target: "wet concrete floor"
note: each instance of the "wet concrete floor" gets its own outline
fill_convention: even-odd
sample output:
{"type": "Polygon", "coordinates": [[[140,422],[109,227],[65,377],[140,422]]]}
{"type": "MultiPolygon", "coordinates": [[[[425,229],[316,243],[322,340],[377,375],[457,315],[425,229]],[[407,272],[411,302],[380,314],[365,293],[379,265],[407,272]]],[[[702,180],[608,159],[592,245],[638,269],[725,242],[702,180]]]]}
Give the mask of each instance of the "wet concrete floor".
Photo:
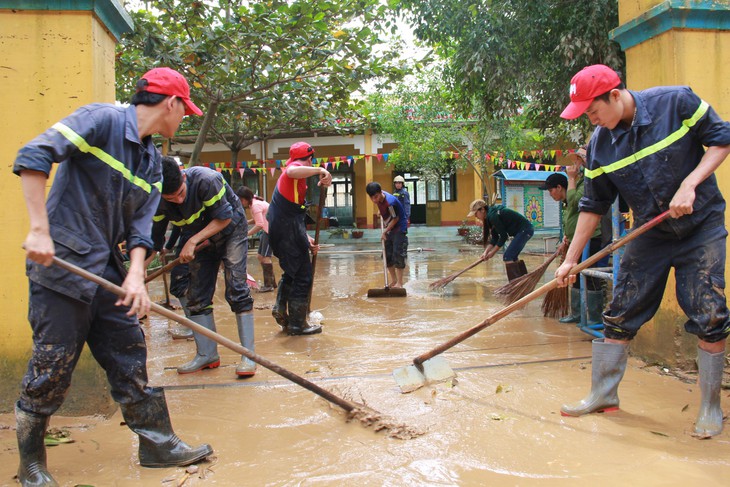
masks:
{"type": "MultiPolygon", "coordinates": [[[[400,486],[501,485],[609,486],[728,485],[730,477],[730,429],[711,440],[698,440],[690,436],[699,403],[699,388],[632,359],[620,388],[622,411],[577,418],[560,417],[559,405],[581,399],[590,387],[590,335],[541,315],[539,299],[442,354],[458,377],[402,395],[390,372],[410,364],[413,358],[465,331],[502,307],[491,292],[506,281],[502,263],[497,258],[462,275],[441,292],[429,292],[427,284],[465,267],[478,258],[478,249],[449,244],[434,252],[410,253],[405,298],[366,298],[368,288],[383,288],[382,262],[377,254],[336,253],[356,247],[331,247],[318,258],[312,307],[323,314],[324,334],[307,337],[286,337],[269,315],[274,293],[255,294],[256,353],[349,401],[363,403],[396,421],[426,432],[410,440],[395,439],[355,422],[347,422],[343,409],[265,369],[246,381],[235,379],[236,354],[219,346],[222,367],[180,377],[174,369],[195,354],[194,342],[169,339],[167,319],[152,317],[144,324],[149,346],[148,367],[151,385],[165,387],[175,431],[189,444],[211,443],[216,455],[188,477],[183,468],[149,469],[137,465],[135,435],[122,425],[119,411],[111,417],[52,417],[51,427],[68,429],[76,442],[47,449],[49,469],[61,485],[128,486],[184,485],[257,486],[400,486]]],[[[18,459],[13,415],[0,415],[0,485],[12,485],[18,459]]],[[[235,319],[226,306],[220,279],[215,309],[219,333],[236,341],[235,319]]],[[[162,283],[157,281],[149,288],[154,300],[163,299],[162,283]]],[[[546,259],[541,255],[524,255],[530,270],[546,259]]],[[[252,254],[248,272],[260,278],[260,266],[252,254]]],[[[725,410],[730,406],[727,390],[722,392],[725,410]]]]}

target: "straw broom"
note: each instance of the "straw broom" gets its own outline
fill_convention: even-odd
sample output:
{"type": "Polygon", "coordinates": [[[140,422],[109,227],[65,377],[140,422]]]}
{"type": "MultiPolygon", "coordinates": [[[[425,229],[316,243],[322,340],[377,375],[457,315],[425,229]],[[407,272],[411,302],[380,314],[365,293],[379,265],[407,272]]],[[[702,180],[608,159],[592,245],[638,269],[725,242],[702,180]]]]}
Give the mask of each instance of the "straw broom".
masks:
{"type": "Polygon", "coordinates": [[[545,272],[554,259],[563,253],[565,246],[561,244],[553,255],[541,265],[533,271],[494,290],[493,294],[504,303],[508,305],[513,303],[533,291],[537,285],[542,279],[545,272]]]}
{"type": "Polygon", "coordinates": [[[440,289],[444,287],[454,280],[460,275],[476,266],[485,260],[482,256],[479,259],[460,271],[433,282],[429,285],[429,289],[433,290],[440,289]]]}
{"type": "MultiPolygon", "coordinates": [[[[545,296],[541,308],[544,317],[553,318],[559,318],[567,315],[569,310],[569,286],[559,287],[550,290],[545,296]]],[[[565,257],[565,252],[561,256],[561,265],[564,261],[565,257]]]]}

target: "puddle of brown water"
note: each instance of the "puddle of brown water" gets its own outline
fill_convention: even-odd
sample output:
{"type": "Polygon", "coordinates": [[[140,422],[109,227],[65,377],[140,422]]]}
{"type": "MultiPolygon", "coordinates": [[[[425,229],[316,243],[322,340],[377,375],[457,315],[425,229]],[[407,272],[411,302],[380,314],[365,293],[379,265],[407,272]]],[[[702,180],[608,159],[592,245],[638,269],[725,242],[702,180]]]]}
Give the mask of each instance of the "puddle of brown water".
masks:
{"type": "MultiPolygon", "coordinates": [[[[478,254],[446,251],[409,255],[407,298],[366,299],[367,289],[383,286],[382,264],[376,255],[320,256],[312,308],[324,314],[324,334],[311,337],[286,337],[278,332],[268,309],[256,309],[256,353],[348,400],[363,403],[396,420],[428,431],[425,435],[407,441],[392,439],[346,419],[342,409],[262,368],[251,380],[235,380],[234,368],[239,356],[221,347],[222,368],[180,377],[173,368],[194,354],[194,343],[169,340],[166,320],[152,317],[145,326],[150,355],[148,367],[152,385],[165,385],[175,430],[188,443],[210,442],[217,453],[214,461],[200,465],[207,478],[190,477],[185,485],[339,486],[474,485],[725,485],[730,474],[730,435],[726,432],[707,442],[689,436],[699,401],[698,387],[644,369],[633,359],[621,385],[622,411],[579,418],[562,418],[558,412],[561,404],[579,399],[588,391],[590,376],[590,337],[571,327],[541,317],[538,301],[442,354],[458,374],[456,381],[424,387],[410,394],[402,394],[389,373],[415,357],[471,327],[502,307],[490,293],[505,282],[503,264],[495,260],[460,277],[440,293],[427,292],[429,283],[471,264],[478,254]]],[[[116,414],[110,419],[53,417],[51,427],[70,427],[76,443],[48,448],[49,467],[61,485],[172,485],[183,477],[184,469],[142,469],[136,463],[136,439],[116,414]]],[[[11,414],[0,416],[0,485],[10,485],[18,462],[11,414]]],[[[219,290],[215,305],[219,333],[236,340],[235,323],[219,290]]],[[[257,308],[272,304],[274,294],[255,294],[257,308]]],[[[164,299],[161,284],[150,288],[155,299],[164,299]]],[[[535,268],[544,257],[527,256],[528,267],[535,268]]],[[[261,273],[256,262],[251,263],[252,274],[261,273]]]]}

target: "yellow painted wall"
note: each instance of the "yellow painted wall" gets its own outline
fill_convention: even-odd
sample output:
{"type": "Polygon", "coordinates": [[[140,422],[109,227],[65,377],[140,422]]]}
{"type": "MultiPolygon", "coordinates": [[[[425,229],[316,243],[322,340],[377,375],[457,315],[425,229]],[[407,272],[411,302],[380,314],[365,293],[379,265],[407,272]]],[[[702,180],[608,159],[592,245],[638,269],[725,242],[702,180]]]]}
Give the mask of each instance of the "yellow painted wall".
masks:
{"type": "MultiPolygon", "coordinates": [[[[730,62],[730,33],[705,30],[671,30],[627,50],[626,82],[629,89],[638,90],[659,85],[688,85],[703,99],[709,103],[726,120],[730,120],[730,62]]],[[[676,284],[673,273],[666,289],[663,303],[655,318],[644,326],[632,346],[632,350],[650,360],[668,364],[686,366],[691,364],[695,355],[696,338],[685,334],[682,327],[687,318],[679,307],[675,295],[676,284]]],[[[625,23],[661,2],[657,1],[633,1],[619,2],[620,23],[625,23]]],[[[726,161],[716,172],[720,188],[726,199],[730,196],[730,161],[726,161]]],[[[726,211],[726,227],[730,215],[726,211]]]]}
{"type": "MultiPolygon", "coordinates": [[[[19,382],[25,370],[31,347],[31,331],[27,321],[28,292],[24,254],[21,247],[28,229],[28,221],[19,178],[10,171],[17,151],[26,143],[81,105],[95,101],[114,102],[114,58],[115,40],[90,12],[14,11],[0,9],[0,65],[0,105],[3,109],[0,125],[3,141],[0,145],[0,159],[5,165],[0,177],[0,208],[3,230],[0,234],[0,266],[3,270],[3,283],[0,293],[0,307],[4,313],[3,338],[0,342],[0,377],[0,412],[10,411],[17,396],[19,382]]],[[[81,383],[99,392],[106,387],[106,380],[89,354],[85,353],[75,374],[73,390],[81,383]]],[[[83,411],[88,403],[72,392],[64,408],[66,412],[83,411]]]]}

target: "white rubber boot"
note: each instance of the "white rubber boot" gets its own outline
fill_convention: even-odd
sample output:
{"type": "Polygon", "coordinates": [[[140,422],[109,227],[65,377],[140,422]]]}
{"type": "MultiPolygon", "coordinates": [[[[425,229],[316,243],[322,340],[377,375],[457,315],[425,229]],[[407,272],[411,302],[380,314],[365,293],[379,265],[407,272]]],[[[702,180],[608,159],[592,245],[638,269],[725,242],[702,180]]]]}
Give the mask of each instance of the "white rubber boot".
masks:
{"type": "MultiPolygon", "coordinates": [[[[236,314],[236,319],[240,341],[243,347],[253,352],[255,347],[254,340],[254,319],[252,311],[236,314]]],[[[256,363],[242,355],[241,362],[236,368],[236,375],[239,377],[252,377],[256,372],[256,363]]]]}
{"type": "Polygon", "coordinates": [[[628,356],[628,344],[605,343],[603,339],[597,339],[593,341],[592,356],[592,382],[591,393],[577,404],[561,406],[561,412],[562,416],[580,416],[591,413],[616,410],[619,406],[619,401],[617,390],[625,372],[628,356]]]}

